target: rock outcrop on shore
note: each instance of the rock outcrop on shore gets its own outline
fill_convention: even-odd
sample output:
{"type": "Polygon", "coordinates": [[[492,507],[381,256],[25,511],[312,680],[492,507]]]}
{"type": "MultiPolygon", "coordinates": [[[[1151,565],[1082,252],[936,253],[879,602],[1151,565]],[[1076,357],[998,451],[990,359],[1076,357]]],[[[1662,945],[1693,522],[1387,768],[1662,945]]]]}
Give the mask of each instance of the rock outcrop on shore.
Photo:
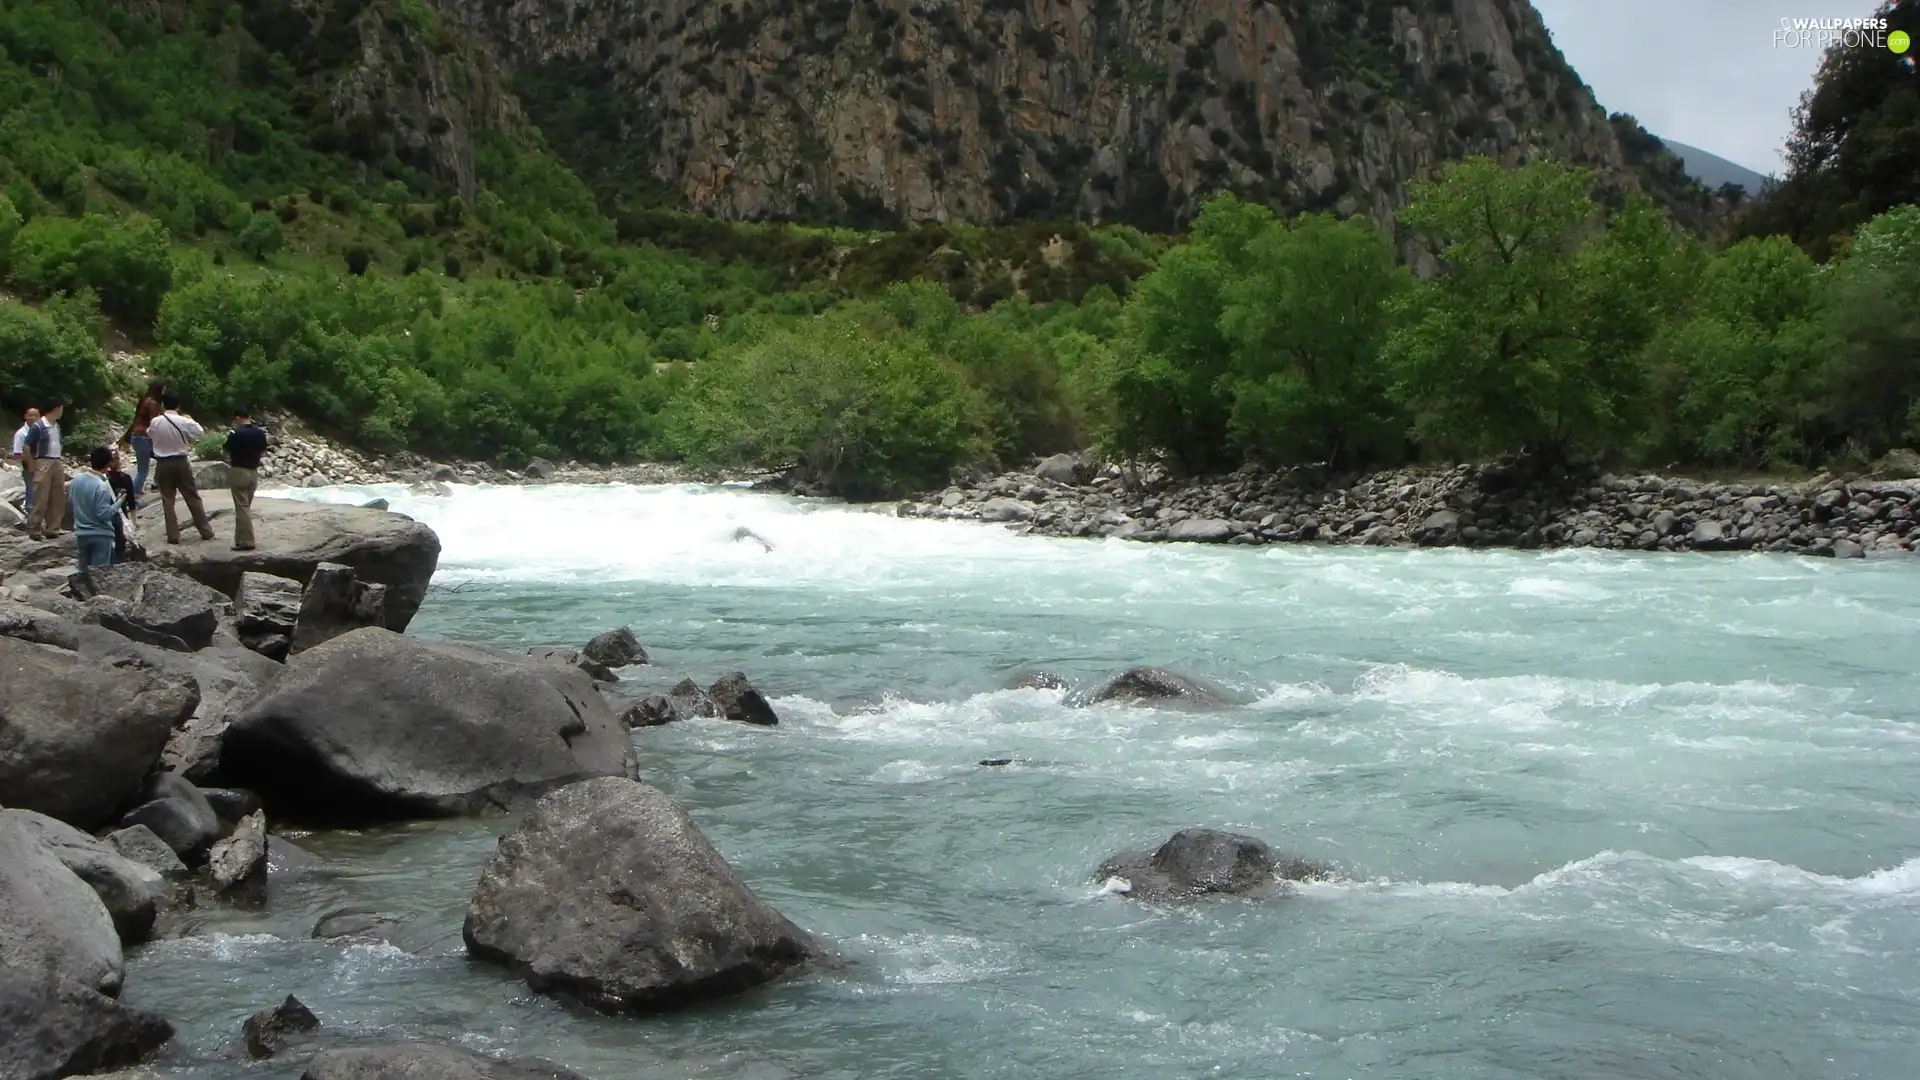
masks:
{"type": "Polygon", "coordinates": [[[294,656],[274,687],[228,728],[222,741],[220,775],[227,782],[259,792],[272,816],[313,821],[372,821],[457,815],[522,803],[567,782],[594,776],[632,777],[636,769],[632,743],[585,672],[506,651],[418,640],[378,628],[358,629],[294,656]]]}
{"type": "Polygon", "coordinates": [[[1322,469],[1243,470],[1227,477],[1178,482],[1155,470],[1135,479],[1110,466],[1081,484],[1078,472],[1048,462],[1035,472],[965,476],[946,489],[900,504],[902,516],[997,521],[1036,535],[1252,545],[1293,542],[1386,546],[1554,548],[1583,547],[1649,551],[1768,551],[1844,557],[1909,555],[1920,549],[1920,480],[1817,479],[1803,484],[1719,484],[1660,477],[1606,474],[1596,467],[1537,467],[1523,458],[1437,470],[1399,470],[1355,478],[1329,477],[1322,469]]]}
{"type": "Polygon", "coordinates": [[[243,551],[231,548],[231,498],[224,490],[202,493],[218,537],[213,541],[166,544],[159,515],[150,510],[141,514],[140,531],[153,564],[178,570],[231,598],[239,591],[243,573],[273,574],[307,584],[322,564],[339,564],[353,569],[358,581],[384,586],[385,626],[396,632],[404,630],[420,606],[439,559],[441,544],[432,529],[400,514],[371,509],[260,497],[252,504],[257,547],[243,551]]]}

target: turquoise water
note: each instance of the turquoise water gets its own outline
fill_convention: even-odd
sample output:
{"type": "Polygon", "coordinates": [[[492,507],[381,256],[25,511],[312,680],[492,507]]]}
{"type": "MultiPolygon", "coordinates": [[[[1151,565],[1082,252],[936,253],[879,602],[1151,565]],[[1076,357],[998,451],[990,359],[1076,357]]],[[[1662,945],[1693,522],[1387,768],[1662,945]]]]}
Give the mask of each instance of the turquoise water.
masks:
{"type": "Polygon", "coordinates": [[[591,1077],[1107,1078],[1126,1070],[1162,1077],[1601,1078],[1887,1078],[1920,1075],[1920,775],[1920,564],[1775,557],[1172,546],[1021,538],[994,526],[926,521],[718,488],[535,487],[408,498],[402,488],[321,489],[301,497],[358,502],[379,493],[440,531],[443,568],[414,633],[499,644],[578,644],[599,630],[629,622],[654,656],[622,693],[743,669],[773,698],[784,723],[771,731],[706,720],[636,732],[643,775],[681,800],[752,888],[854,961],[848,968],[660,1020],[594,1017],[543,999],[460,954],[459,917],[502,819],[305,838],[327,870],[278,880],[264,912],[202,914],[196,937],[151,946],[131,961],[128,996],[165,1009],[183,1032],[166,1065],[190,1075],[254,1075],[231,1058],[240,1019],[292,991],[334,1029],[358,1035],[456,1037],[478,1047],[549,1056],[591,1077]],[[1230,828],[1339,867],[1342,878],[1279,901],[1156,911],[1101,892],[1088,876],[1103,857],[1195,824],[1230,828]],[[1208,678],[1246,703],[1220,714],[1067,706],[1058,692],[997,690],[1010,672],[1037,665],[1083,682],[1140,662],[1208,678]],[[352,902],[417,915],[430,942],[423,954],[304,941],[318,914],[352,902]],[[775,546],[732,542],[743,524],[775,546]]]}

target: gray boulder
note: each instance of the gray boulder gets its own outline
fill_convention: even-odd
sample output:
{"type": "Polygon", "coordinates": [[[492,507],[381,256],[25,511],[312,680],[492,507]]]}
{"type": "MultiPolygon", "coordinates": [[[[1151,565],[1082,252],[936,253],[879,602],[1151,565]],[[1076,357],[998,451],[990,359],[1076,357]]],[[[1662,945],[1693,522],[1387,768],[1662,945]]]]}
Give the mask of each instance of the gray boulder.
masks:
{"type": "Polygon", "coordinates": [[[527,649],[527,654],[536,661],[574,668],[586,673],[593,681],[611,683],[619,681],[619,677],[605,665],[586,656],[576,650],[547,647],[535,647],[527,649]]]}
{"type": "Polygon", "coordinates": [[[1073,454],[1059,453],[1042,460],[1035,469],[1035,476],[1063,485],[1073,485],[1081,483],[1086,469],[1073,454]]]}
{"type": "Polygon", "coordinates": [[[580,1075],[546,1060],[533,1058],[497,1059],[452,1046],[418,1043],[410,1044],[327,1049],[313,1056],[300,1080],[585,1080],[580,1075]]]}
{"type": "Polygon", "coordinates": [[[1712,551],[1723,550],[1731,545],[1724,523],[1711,519],[1703,519],[1697,523],[1689,534],[1687,539],[1690,546],[1699,550],[1712,551]]]}
{"type": "Polygon", "coordinates": [[[682,717],[670,698],[664,695],[655,694],[637,701],[621,714],[621,721],[630,728],[659,726],[679,721],[682,717]]]}
{"type": "Polygon", "coordinates": [[[512,805],[582,777],[634,775],[633,743],[585,674],[500,650],[422,641],[376,628],[359,629],[295,656],[271,692],[230,726],[222,742],[221,774],[228,782],[258,792],[275,818],[336,823],[457,815],[512,805]]]}
{"type": "Polygon", "coordinates": [[[228,724],[266,693],[284,671],[280,664],[261,654],[237,645],[211,648],[185,656],[169,658],[169,667],[190,675],[201,696],[193,714],[170,735],[161,757],[162,767],[197,784],[213,784],[218,773],[220,741],[228,724]]]}
{"type": "Polygon", "coordinates": [[[1151,667],[1138,667],[1125,670],[1109,678],[1090,690],[1081,703],[1087,705],[1116,702],[1173,702],[1206,707],[1225,707],[1228,703],[1223,694],[1194,680],[1163,669],[1151,667]]]}
{"type": "Polygon", "coordinates": [[[748,680],[742,672],[735,671],[722,676],[708,689],[707,694],[722,718],[738,722],[762,726],[778,725],[778,716],[762,694],[748,680]]]}
{"type": "MultiPolygon", "coordinates": [[[[390,630],[403,631],[425,596],[440,553],[440,540],[429,527],[389,511],[261,497],[252,504],[258,546],[250,551],[234,551],[226,543],[165,545],[156,514],[142,515],[141,527],[154,563],[176,569],[229,597],[236,593],[244,572],[264,572],[306,583],[320,564],[335,563],[352,567],[359,581],[386,586],[384,625],[390,630]]],[[[231,495],[219,490],[202,492],[211,515],[231,516],[231,495]]]]}
{"type": "Polygon", "coordinates": [[[283,662],[289,653],[301,606],[303,590],[301,583],[293,578],[255,572],[242,573],[233,601],[235,616],[234,632],[245,647],[271,659],[283,662]]]}
{"type": "Polygon", "coordinates": [[[601,633],[588,642],[581,653],[588,659],[608,668],[614,668],[649,664],[650,658],[630,628],[622,627],[601,633]]]}
{"type": "Polygon", "coordinates": [[[278,1006],[255,1013],[243,1023],[242,1033],[250,1057],[256,1060],[272,1057],[300,1038],[318,1029],[320,1025],[316,1016],[293,995],[289,995],[278,1006]]]}
{"type": "Polygon", "coordinates": [[[1024,522],[1032,519],[1035,513],[1034,506],[1016,498],[998,497],[986,500],[981,506],[980,516],[983,521],[994,522],[1024,522]]]}
{"type": "Polygon", "coordinates": [[[315,568],[304,589],[290,643],[289,655],[297,654],[348,632],[366,627],[383,625],[386,602],[386,587],[360,581],[354,568],[342,564],[322,563],[315,568]]]}
{"type": "Polygon", "coordinates": [[[121,803],[141,784],[158,759],[172,729],[194,713],[200,694],[191,679],[136,655],[131,647],[117,648],[96,657],[0,635],[0,794],[8,806],[39,811],[88,831],[107,823],[121,803]]]}
{"type": "Polygon", "coordinates": [[[1429,515],[1416,530],[1414,539],[1420,546],[1451,546],[1459,542],[1461,526],[1459,513],[1451,510],[1440,510],[1429,515]]]}
{"type": "Polygon", "coordinates": [[[122,1007],[117,1000],[125,973],[120,942],[109,913],[93,891],[34,838],[24,824],[10,815],[0,818],[0,1039],[0,1078],[7,1080],[45,1080],[133,1065],[171,1038],[171,1026],[156,1016],[122,1007]]]}
{"type": "Polygon", "coordinates": [[[165,878],[179,878],[188,875],[189,869],[174,851],[151,830],[142,825],[134,825],[109,833],[105,840],[123,857],[152,869],[165,878]]]}
{"type": "Polygon", "coordinates": [[[734,994],[785,976],[819,954],[811,938],[746,888],[682,809],[659,790],[635,781],[607,777],[569,785],[540,800],[518,830],[503,839],[486,865],[467,912],[463,935],[471,956],[507,965],[522,975],[533,990],[566,996],[603,1011],[656,1012],[734,994]]]}
{"type": "Polygon", "coordinates": [[[555,470],[554,464],[546,459],[536,457],[530,461],[523,471],[528,478],[542,481],[550,479],[555,470]]]}
{"type": "Polygon", "coordinates": [[[109,607],[94,607],[88,619],[159,647],[168,647],[168,640],[180,642],[187,651],[209,646],[217,629],[220,610],[227,602],[227,597],[183,574],[146,562],[125,562],[88,569],[71,579],[75,598],[84,601],[103,596],[117,602],[109,607]]]}
{"type": "Polygon", "coordinates": [[[159,773],[153,779],[144,795],[144,800],[121,818],[120,827],[143,826],[153,832],[189,865],[196,865],[224,832],[223,824],[208,802],[192,783],[172,774],[159,773]]]}
{"type": "Polygon", "coordinates": [[[1222,543],[1231,540],[1234,534],[1232,523],[1222,519],[1206,518],[1188,518],[1173,525],[1167,532],[1167,540],[1175,542],[1222,543]]]}
{"type": "Polygon", "coordinates": [[[197,490],[203,491],[229,490],[231,478],[231,466],[224,462],[212,461],[199,464],[193,469],[197,490]]]}
{"type": "Polygon", "coordinates": [[[1124,852],[1106,861],[1095,871],[1095,880],[1121,879],[1127,884],[1123,894],[1130,898],[1155,903],[1175,902],[1213,895],[1229,895],[1258,899],[1284,891],[1283,881],[1321,880],[1329,876],[1328,868],[1295,858],[1277,856],[1267,844],[1252,837],[1196,827],[1180,831],[1150,854],[1124,852]]]}
{"type": "Polygon", "coordinates": [[[114,847],[53,818],[25,810],[5,810],[0,817],[17,822],[50,853],[93,891],[107,911],[122,944],[135,944],[149,939],[158,913],[167,903],[171,892],[159,871],[124,856],[114,847]]]}
{"type": "Polygon", "coordinates": [[[241,821],[230,835],[213,846],[208,857],[208,870],[217,892],[225,894],[247,887],[264,886],[268,872],[268,850],[264,815],[257,810],[241,821]]]}

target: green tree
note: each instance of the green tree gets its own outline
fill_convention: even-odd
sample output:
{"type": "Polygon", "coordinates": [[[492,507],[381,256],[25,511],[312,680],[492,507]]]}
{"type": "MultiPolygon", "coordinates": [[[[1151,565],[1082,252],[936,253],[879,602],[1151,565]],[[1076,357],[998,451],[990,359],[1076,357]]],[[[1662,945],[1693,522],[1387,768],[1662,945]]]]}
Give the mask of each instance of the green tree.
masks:
{"type": "Polygon", "coordinates": [[[282,225],[275,215],[265,212],[255,212],[235,239],[235,246],[257,261],[265,262],[267,256],[280,250],[283,242],[282,225]]]}
{"type": "Polygon", "coordinates": [[[1397,456],[1405,440],[1405,423],[1388,394],[1388,375],[1379,355],[1387,334],[1383,308],[1412,285],[1408,273],[1397,267],[1390,241],[1368,221],[1321,215],[1302,215],[1289,226],[1268,225],[1246,245],[1245,273],[1225,284],[1221,328],[1233,359],[1231,438],[1252,455],[1278,462],[1325,460],[1342,465],[1377,462],[1397,456]]]}
{"type": "Polygon", "coordinates": [[[1845,259],[1830,267],[1835,351],[1825,380],[1827,416],[1835,441],[1850,442],[1862,453],[1877,454],[1898,445],[1920,446],[1920,307],[1914,300],[1920,293],[1920,205],[1897,206],[1860,227],[1845,259]]]}
{"type": "Polygon", "coordinates": [[[1137,283],[1127,319],[1127,347],[1108,372],[1106,391],[1112,402],[1114,427],[1106,433],[1110,447],[1124,454],[1164,452],[1182,469],[1196,473],[1219,469],[1231,461],[1228,436],[1234,404],[1231,384],[1233,349],[1221,327],[1228,284],[1245,271],[1250,245],[1275,222],[1269,208],[1224,195],[1209,201],[1196,219],[1189,242],[1167,253],[1156,268],[1137,283]]]}
{"type": "Polygon", "coordinates": [[[1811,448],[1817,445],[1821,387],[1832,348],[1826,289],[1818,267],[1786,237],[1773,237],[1737,242],[1704,267],[1689,311],[1662,329],[1646,349],[1644,362],[1654,391],[1649,398],[1647,436],[1659,464],[1680,460],[1744,466],[1804,464],[1811,448]]]}
{"type": "Polygon", "coordinates": [[[1385,347],[1400,396],[1411,408],[1417,432],[1437,451],[1460,455],[1524,448],[1552,458],[1580,449],[1602,450],[1609,446],[1619,419],[1616,404],[1632,390],[1620,384],[1630,376],[1583,340],[1590,313],[1581,285],[1581,245],[1596,219],[1585,171],[1537,161],[1507,171],[1485,157],[1450,164],[1437,181],[1416,184],[1402,219],[1424,240],[1441,248],[1443,275],[1391,305],[1398,323],[1385,347]]]}
{"type": "Polygon", "coordinates": [[[152,322],[172,281],[171,255],[166,232],[157,221],[140,214],[118,221],[96,213],[75,219],[46,216],[34,218],[21,229],[10,246],[9,281],[36,298],[88,289],[97,293],[101,307],[107,313],[139,323],[152,322]]]}

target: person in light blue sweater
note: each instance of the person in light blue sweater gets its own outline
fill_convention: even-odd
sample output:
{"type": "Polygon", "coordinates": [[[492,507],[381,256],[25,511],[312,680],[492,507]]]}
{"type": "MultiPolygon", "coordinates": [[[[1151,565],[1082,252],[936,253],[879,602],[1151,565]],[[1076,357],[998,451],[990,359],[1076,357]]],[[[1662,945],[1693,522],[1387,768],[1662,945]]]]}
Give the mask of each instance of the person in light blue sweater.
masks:
{"type": "Polygon", "coordinates": [[[118,500],[104,474],[112,458],[113,451],[107,446],[94,446],[89,453],[89,469],[78,474],[68,484],[68,501],[72,508],[78,565],[82,572],[95,565],[107,565],[112,562],[116,539],[115,520],[119,513],[118,500]]]}

